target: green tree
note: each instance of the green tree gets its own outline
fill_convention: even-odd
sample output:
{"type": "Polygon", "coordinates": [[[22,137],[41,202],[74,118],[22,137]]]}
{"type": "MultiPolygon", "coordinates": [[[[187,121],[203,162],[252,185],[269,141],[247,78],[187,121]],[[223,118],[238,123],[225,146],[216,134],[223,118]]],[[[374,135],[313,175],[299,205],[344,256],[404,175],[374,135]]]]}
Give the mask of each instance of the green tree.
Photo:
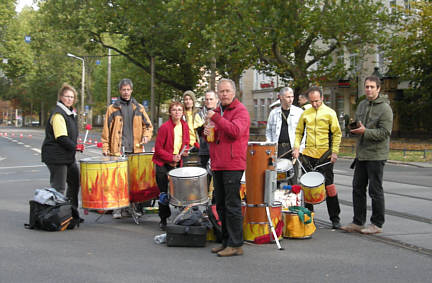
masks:
{"type": "Polygon", "coordinates": [[[387,49],[391,64],[390,68],[393,75],[399,76],[400,80],[409,82],[409,89],[398,95],[398,112],[403,119],[400,119],[402,130],[409,131],[416,129],[430,134],[432,130],[432,117],[430,114],[432,110],[432,3],[429,1],[421,1],[412,5],[410,10],[403,10],[403,20],[395,32],[396,36],[393,37],[387,49]]]}

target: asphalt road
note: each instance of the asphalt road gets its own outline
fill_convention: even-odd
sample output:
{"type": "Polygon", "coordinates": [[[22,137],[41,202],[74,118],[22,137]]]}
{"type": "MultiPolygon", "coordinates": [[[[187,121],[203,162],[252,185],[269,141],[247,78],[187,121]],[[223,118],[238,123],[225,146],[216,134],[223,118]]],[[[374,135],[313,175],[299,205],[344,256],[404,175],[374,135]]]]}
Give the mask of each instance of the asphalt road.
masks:
{"type": "MultiPolygon", "coordinates": [[[[28,222],[29,207],[28,202],[32,197],[35,189],[49,185],[49,172],[40,161],[39,151],[44,132],[39,130],[0,128],[0,238],[0,282],[429,282],[432,274],[432,229],[431,225],[432,205],[432,169],[388,164],[385,169],[386,211],[386,222],[383,235],[377,236],[367,236],[330,230],[324,203],[316,206],[317,231],[310,240],[284,240],[280,242],[286,250],[278,251],[275,244],[259,245],[245,243],[245,256],[229,258],[219,258],[209,252],[216,243],[209,243],[203,248],[177,248],[154,244],[153,237],[161,233],[158,228],[158,217],[154,215],[145,215],[138,226],[130,217],[114,221],[108,214],[97,220],[99,214],[91,213],[84,216],[85,221],[80,228],[63,232],[48,232],[24,229],[23,224],[28,222]]],[[[335,179],[341,201],[343,223],[350,223],[352,215],[350,184],[353,176],[347,160],[338,160],[335,170],[335,179]]],[[[101,151],[94,146],[78,157],[98,155],[101,151]]]]}

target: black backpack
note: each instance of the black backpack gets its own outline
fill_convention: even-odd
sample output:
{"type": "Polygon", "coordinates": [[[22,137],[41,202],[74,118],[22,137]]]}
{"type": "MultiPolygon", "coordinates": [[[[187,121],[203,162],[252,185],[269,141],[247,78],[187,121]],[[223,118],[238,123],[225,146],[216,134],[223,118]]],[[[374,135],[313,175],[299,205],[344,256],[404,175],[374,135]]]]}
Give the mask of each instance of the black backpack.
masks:
{"type": "Polygon", "coordinates": [[[30,208],[29,224],[24,224],[25,228],[30,229],[37,229],[49,231],[63,231],[67,229],[72,229],[76,227],[79,227],[80,219],[78,210],[72,205],[69,202],[53,205],[42,204],[33,200],[29,200],[30,208]]]}

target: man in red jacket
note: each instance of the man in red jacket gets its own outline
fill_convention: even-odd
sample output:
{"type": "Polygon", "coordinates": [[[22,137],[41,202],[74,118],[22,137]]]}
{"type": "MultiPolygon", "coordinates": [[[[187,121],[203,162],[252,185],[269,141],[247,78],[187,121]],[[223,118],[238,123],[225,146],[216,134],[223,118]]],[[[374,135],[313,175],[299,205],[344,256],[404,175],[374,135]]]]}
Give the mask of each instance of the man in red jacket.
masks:
{"type": "MultiPolygon", "coordinates": [[[[219,107],[214,110],[208,111],[207,118],[213,122],[215,126],[215,138],[210,147],[210,153],[211,165],[214,175],[215,196],[217,211],[222,223],[222,228],[223,238],[221,246],[213,248],[211,251],[219,256],[227,256],[242,255],[243,251],[242,247],[243,243],[243,222],[241,208],[241,200],[239,191],[241,178],[246,167],[246,154],[249,136],[250,119],[249,114],[246,108],[235,96],[236,90],[235,83],[229,79],[222,79],[218,82],[217,91],[220,102],[219,107]]],[[[204,131],[205,136],[209,134],[209,129],[207,126],[204,131]]]]}

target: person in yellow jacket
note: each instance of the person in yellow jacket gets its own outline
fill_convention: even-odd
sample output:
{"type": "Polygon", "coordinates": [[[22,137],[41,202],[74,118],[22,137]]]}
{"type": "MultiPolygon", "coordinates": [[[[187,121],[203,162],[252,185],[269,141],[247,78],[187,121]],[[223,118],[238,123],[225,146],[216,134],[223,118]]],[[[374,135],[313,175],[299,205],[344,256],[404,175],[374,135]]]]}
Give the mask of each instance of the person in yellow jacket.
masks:
{"type": "MultiPolygon", "coordinates": [[[[336,188],[334,184],[334,180],[333,167],[336,162],[342,135],[336,112],[332,109],[323,103],[323,95],[321,89],[317,87],[311,87],[306,93],[312,107],[304,111],[300,117],[296,131],[296,136],[293,154],[293,158],[299,158],[299,151],[302,138],[306,133],[306,139],[305,148],[302,153],[301,159],[304,167],[309,171],[318,165],[326,163],[330,158],[331,163],[316,169],[320,172],[325,176],[326,201],[327,207],[333,229],[338,229],[341,227],[339,218],[340,208],[336,188]]],[[[306,207],[313,211],[313,204],[305,204],[306,207]]]]}
{"type": "Polygon", "coordinates": [[[196,101],[196,97],[194,92],[190,90],[184,92],[183,97],[183,104],[185,109],[184,114],[183,120],[187,122],[189,129],[190,142],[191,152],[199,152],[200,143],[199,145],[200,140],[197,132],[197,128],[202,127],[205,121],[201,118],[199,114],[199,109],[195,108],[196,101]]]}
{"type": "MultiPolygon", "coordinates": [[[[151,121],[146,112],[144,106],[138,103],[131,95],[133,91],[133,82],[129,79],[122,79],[119,84],[120,99],[110,105],[107,109],[101,138],[102,142],[102,152],[105,156],[110,155],[115,156],[126,155],[145,151],[143,145],[150,141],[153,133],[153,127],[151,121]]],[[[117,219],[122,217],[122,209],[117,209],[113,211],[113,218],[117,219]]]]}

